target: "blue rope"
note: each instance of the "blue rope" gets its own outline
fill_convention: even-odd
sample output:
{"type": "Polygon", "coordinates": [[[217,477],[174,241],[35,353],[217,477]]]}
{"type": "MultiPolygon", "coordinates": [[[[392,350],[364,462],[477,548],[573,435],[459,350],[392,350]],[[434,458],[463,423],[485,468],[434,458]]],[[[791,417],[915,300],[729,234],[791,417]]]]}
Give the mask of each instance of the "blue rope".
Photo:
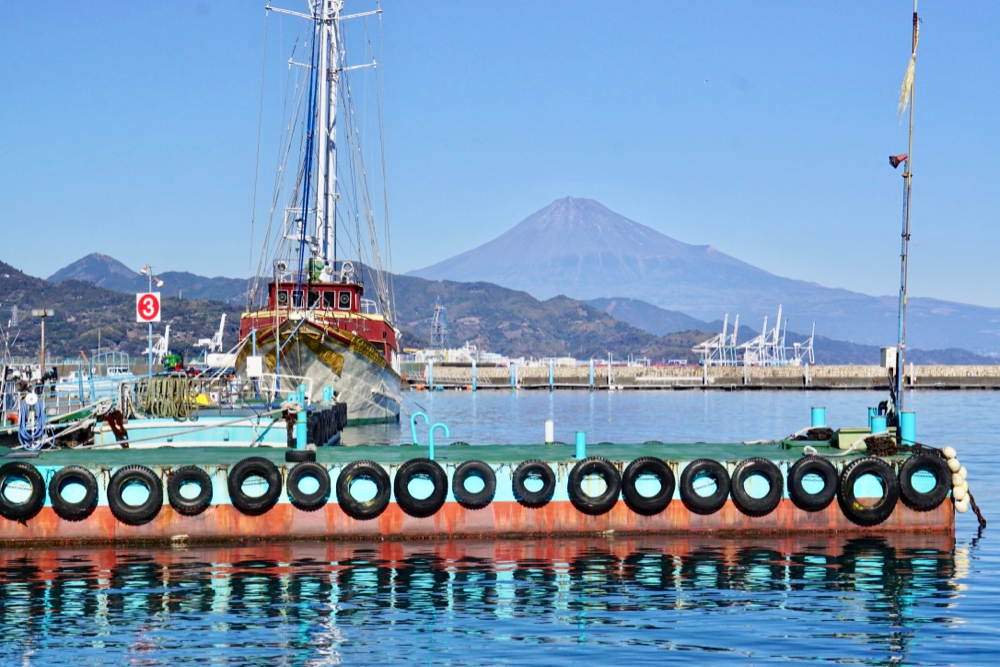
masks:
{"type": "Polygon", "coordinates": [[[37,403],[36,416],[34,426],[29,428],[28,424],[31,407],[27,402],[22,400],[19,423],[18,434],[18,440],[22,447],[27,450],[35,451],[41,449],[42,441],[48,429],[43,402],[39,399],[37,403]]]}

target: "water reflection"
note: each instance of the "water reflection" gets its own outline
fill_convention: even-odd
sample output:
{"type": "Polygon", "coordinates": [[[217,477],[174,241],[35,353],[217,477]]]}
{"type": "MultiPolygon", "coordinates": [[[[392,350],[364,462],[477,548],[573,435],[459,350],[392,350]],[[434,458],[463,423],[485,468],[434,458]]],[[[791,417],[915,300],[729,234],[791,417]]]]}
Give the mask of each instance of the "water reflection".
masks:
{"type": "Polygon", "coordinates": [[[857,538],[805,537],[744,540],[657,538],[475,542],[307,543],[152,550],[78,549],[0,552],[0,621],[5,639],[0,655],[4,662],[30,657],[41,662],[68,660],[72,650],[85,659],[170,662],[181,658],[304,661],[363,657],[366,650],[407,660],[428,651],[474,656],[488,644],[512,661],[520,657],[521,644],[499,648],[503,641],[602,644],[677,650],[724,651],[742,645],[741,658],[796,655],[788,648],[801,644],[801,657],[817,657],[806,645],[819,636],[831,658],[851,651],[877,659],[906,658],[913,635],[925,624],[948,624],[959,590],[953,537],[909,536],[857,538]],[[766,645],[747,651],[743,643],[769,633],[782,638],[782,649],[766,645]]]}

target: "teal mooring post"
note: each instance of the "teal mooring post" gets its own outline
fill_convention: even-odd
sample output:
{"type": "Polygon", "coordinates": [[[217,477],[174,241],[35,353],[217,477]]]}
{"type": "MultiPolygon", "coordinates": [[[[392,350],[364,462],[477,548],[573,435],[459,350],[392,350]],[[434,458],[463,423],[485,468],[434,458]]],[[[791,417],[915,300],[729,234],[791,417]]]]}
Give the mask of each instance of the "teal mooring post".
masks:
{"type": "Polygon", "coordinates": [[[586,458],[586,436],[584,431],[576,431],[575,450],[575,457],[577,460],[586,458]]]}
{"type": "Polygon", "coordinates": [[[303,449],[306,447],[308,435],[308,414],[304,405],[296,415],[296,449],[303,449]]]}
{"type": "Polygon", "coordinates": [[[477,389],[477,364],[476,360],[472,360],[472,390],[474,393],[477,389]]]}
{"type": "Polygon", "coordinates": [[[296,394],[296,399],[299,404],[300,408],[296,416],[296,449],[304,449],[307,443],[308,435],[308,415],[305,402],[306,389],[306,385],[299,384],[296,394]]]}
{"type": "Polygon", "coordinates": [[[516,390],[517,376],[517,368],[516,363],[510,363],[510,385],[512,390],[516,390]]]}
{"type": "Polygon", "coordinates": [[[825,407],[811,407],[811,427],[815,428],[818,427],[826,427],[825,416],[825,407]]]}
{"type": "Polygon", "coordinates": [[[554,390],[554,361],[550,359],[549,364],[549,385],[550,391],[554,390]]]}
{"type": "Polygon", "coordinates": [[[915,444],[916,440],[916,419],[915,412],[909,411],[904,411],[900,414],[899,425],[899,438],[900,444],[909,445],[915,444]]]}
{"type": "Polygon", "coordinates": [[[882,433],[887,431],[887,421],[885,416],[874,416],[871,420],[871,433],[882,433]]]}
{"type": "Polygon", "coordinates": [[[591,358],[589,365],[589,389],[592,391],[594,387],[594,362],[591,358]]]}
{"type": "Polygon", "coordinates": [[[870,430],[872,426],[872,419],[878,415],[878,407],[868,407],[868,422],[870,430]]]}
{"type": "Polygon", "coordinates": [[[434,384],[433,369],[433,360],[429,360],[427,368],[428,386],[429,389],[433,389],[434,384]]]}

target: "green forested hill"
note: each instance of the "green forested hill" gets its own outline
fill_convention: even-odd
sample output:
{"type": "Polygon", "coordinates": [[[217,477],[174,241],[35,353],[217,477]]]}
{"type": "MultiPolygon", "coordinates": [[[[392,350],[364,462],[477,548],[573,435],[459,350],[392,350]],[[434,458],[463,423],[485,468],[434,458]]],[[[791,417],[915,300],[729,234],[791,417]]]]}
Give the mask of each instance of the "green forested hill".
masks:
{"type": "MultiPolygon", "coordinates": [[[[658,360],[688,356],[691,345],[709,334],[690,332],[659,337],[617,320],[581,302],[561,296],[542,302],[525,293],[484,283],[437,282],[397,275],[394,279],[399,328],[403,329],[405,346],[423,346],[429,339],[433,308],[438,296],[446,306],[451,320],[451,339],[454,347],[471,340],[484,349],[514,356],[575,356],[580,358],[633,355],[658,360]]],[[[147,325],[134,322],[134,294],[114,291],[74,279],[56,283],[29,276],[0,261],[0,317],[9,318],[12,305],[19,308],[21,322],[12,354],[31,357],[38,353],[40,330],[38,319],[29,316],[31,308],[51,308],[56,314],[46,322],[47,354],[56,358],[71,357],[97,348],[99,338],[103,348],[116,347],[138,356],[147,346],[147,325]]],[[[228,313],[224,346],[235,345],[240,308],[214,301],[182,300],[171,296],[163,299],[163,321],[154,327],[154,333],[161,333],[167,323],[171,324],[170,350],[191,355],[195,341],[212,336],[222,312],[228,313]]]]}
{"type": "MultiPolygon", "coordinates": [[[[135,323],[135,294],[117,292],[76,280],[53,283],[27,275],[0,261],[0,324],[16,341],[11,350],[11,355],[33,357],[39,350],[41,327],[38,319],[30,316],[30,309],[53,309],[54,316],[46,320],[46,354],[52,358],[76,358],[81,350],[88,354],[100,344],[104,348],[118,348],[136,357],[147,347],[147,324],[135,323]],[[19,311],[20,326],[15,329],[6,326],[15,305],[19,311]]],[[[188,300],[169,297],[162,301],[162,322],[154,325],[154,334],[162,334],[166,324],[171,324],[170,345],[172,351],[191,354],[198,339],[210,337],[217,329],[222,312],[227,312],[227,327],[223,342],[226,347],[236,344],[240,308],[216,302],[188,300]]]]}
{"type": "Polygon", "coordinates": [[[449,281],[432,281],[410,276],[395,276],[394,281],[398,321],[402,329],[412,335],[404,341],[404,346],[419,345],[429,339],[434,306],[438,299],[447,309],[452,347],[458,347],[467,341],[476,343],[480,348],[513,356],[572,356],[580,359],[605,357],[610,353],[619,358],[631,355],[659,361],[671,358],[689,358],[691,345],[709,336],[697,331],[659,337],[618,320],[580,301],[559,296],[541,302],[525,292],[504,288],[488,283],[461,283],[449,281]]]}
{"type": "MultiPolygon", "coordinates": [[[[404,347],[427,347],[434,307],[438,299],[448,312],[451,347],[459,347],[468,340],[482,349],[516,357],[572,356],[578,358],[645,357],[658,364],[672,358],[696,361],[690,347],[722,330],[719,322],[705,325],[712,334],[696,328],[660,336],[616,318],[584,302],[561,296],[541,301],[526,293],[491,284],[428,280],[411,276],[393,276],[398,327],[402,330],[404,347]]],[[[71,279],[56,283],[27,275],[0,261],[0,326],[9,320],[12,305],[19,307],[21,324],[11,335],[17,337],[12,353],[18,356],[37,356],[41,325],[29,314],[31,308],[51,308],[56,314],[46,322],[47,353],[57,358],[76,357],[81,350],[88,353],[98,346],[121,349],[135,356],[141,354],[147,344],[147,326],[134,322],[134,290],[117,285],[101,266],[115,266],[113,257],[104,262],[87,264],[91,271],[79,274],[92,283],[71,279]],[[115,291],[92,284],[101,281],[127,291],[115,291]]],[[[153,328],[160,335],[168,322],[171,326],[170,349],[191,358],[196,340],[210,337],[217,329],[222,312],[228,314],[224,345],[227,349],[236,343],[240,307],[219,302],[166,297],[163,302],[163,321],[153,328]]],[[[879,348],[817,337],[816,360],[822,364],[854,363],[871,365],[879,361],[879,348]]],[[[915,363],[988,363],[992,361],[961,349],[927,351],[911,350],[908,358],[915,363]]],[[[229,279],[216,283],[221,298],[241,302],[245,281],[229,279]]],[[[740,341],[747,341],[757,333],[741,326],[740,341]]],[[[802,341],[804,336],[789,333],[788,344],[802,341]]]]}

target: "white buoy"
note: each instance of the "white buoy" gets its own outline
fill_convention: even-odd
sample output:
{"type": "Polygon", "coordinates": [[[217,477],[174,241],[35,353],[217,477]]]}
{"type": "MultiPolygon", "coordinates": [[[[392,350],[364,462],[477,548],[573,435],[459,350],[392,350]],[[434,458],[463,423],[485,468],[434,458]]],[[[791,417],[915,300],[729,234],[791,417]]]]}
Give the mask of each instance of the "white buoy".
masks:
{"type": "Polygon", "coordinates": [[[967,470],[965,466],[961,466],[958,472],[956,473],[961,476],[962,480],[966,480],[967,478],[967,470]]]}
{"type": "Polygon", "coordinates": [[[952,459],[956,457],[957,453],[955,449],[951,446],[947,446],[941,451],[946,459],[952,459]]]}
{"type": "Polygon", "coordinates": [[[953,473],[957,473],[962,468],[960,461],[956,458],[948,459],[947,464],[949,468],[953,473]]]}
{"type": "Polygon", "coordinates": [[[953,488],[953,496],[956,501],[964,501],[967,497],[967,490],[962,486],[957,486],[953,488]]]}
{"type": "Polygon", "coordinates": [[[953,486],[959,486],[964,480],[961,475],[961,471],[952,474],[952,480],[953,486]]]}
{"type": "Polygon", "coordinates": [[[964,513],[968,511],[969,507],[969,503],[968,498],[964,500],[955,502],[955,508],[958,513],[964,513]]]}
{"type": "Polygon", "coordinates": [[[554,420],[550,419],[545,421],[545,444],[552,444],[554,441],[554,420]]]}

